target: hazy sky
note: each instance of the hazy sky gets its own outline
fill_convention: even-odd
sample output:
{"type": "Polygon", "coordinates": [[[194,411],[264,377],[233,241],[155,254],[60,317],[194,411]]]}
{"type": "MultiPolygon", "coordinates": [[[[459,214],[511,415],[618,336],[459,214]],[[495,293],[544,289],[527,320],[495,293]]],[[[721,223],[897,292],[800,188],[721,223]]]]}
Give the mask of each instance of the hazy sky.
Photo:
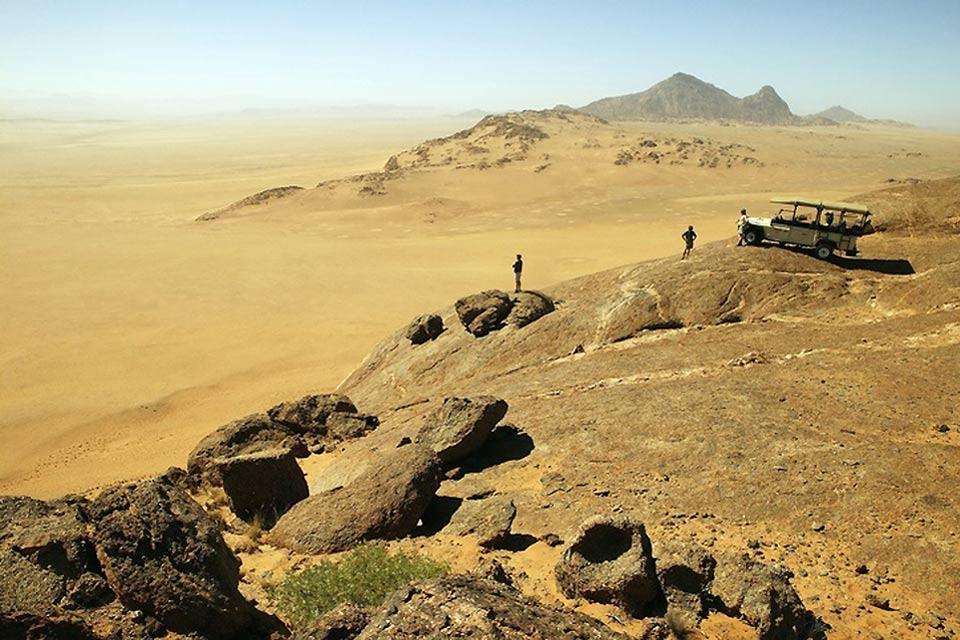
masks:
{"type": "Polygon", "coordinates": [[[228,109],[384,103],[454,110],[544,107],[563,102],[577,107],[597,98],[639,91],[677,71],[686,71],[742,97],[769,83],[802,115],[838,103],[870,117],[891,117],[930,125],[960,127],[960,0],[884,2],[620,2],[406,2],[190,1],[0,0],[0,110],[51,109],[53,105],[104,115],[195,113],[228,109]]]}

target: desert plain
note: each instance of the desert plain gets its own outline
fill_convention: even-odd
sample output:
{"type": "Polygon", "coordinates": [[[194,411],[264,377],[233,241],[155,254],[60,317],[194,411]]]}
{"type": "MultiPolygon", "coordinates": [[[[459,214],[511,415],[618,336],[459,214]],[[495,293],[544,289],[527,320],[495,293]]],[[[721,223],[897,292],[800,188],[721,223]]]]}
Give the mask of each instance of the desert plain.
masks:
{"type": "Polygon", "coordinates": [[[956,134],[897,127],[784,127],[687,123],[622,123],[585,132],[570,126],[541,142],[528,162],[480,171],[446,167],[402,185],[403,193],[291,204],[237,218],[198,224],[196,217],[264,189],[286,185],[305,186],[382,168],[388,158],[422,142],[471,127],[476,120],[450,118],[381,120],[225,118],[211,121],[107,122],[0,121],[0,307],[0,491],[48,497],[159,471],[182,460],[198,437],[232,418],[304,392],[334,389],[383,335],[418,314],[446,304],[469,291],[512,286],[510,268],[515,253],[526,256],[526,285],[535,288],[614,266],[679,253],[684,226],[695,224],[701,244],[732,237],[740,207],[757,214],[772,211],[767,199],[780,193],[839,199],[888,185],[887,179],[946,177],[960,169],[960,138],[956,134]],[[750,147],[737,153],[762,162],[713,167],[648,163],[614,164],[616,137],[694,139],[750,147]]]}
{"type": "MultiPolygon", "coordinates": [[[[375,433],[301,462],[313,494],[345,484],[404,437],[415,437],[425,414],[445,396],[490,393],[510,402],[508,417],[534,445],[523,457],[445,479],[439,495],[448,502],[505,493],[516,504],[516,547],[499,553],[528,596],[564,603],[640,638],[646,627],[610,606],[564,600],[549,575],[561,551],[545,542],[552,533],[566,537],[590,514],[624,511],[642,516],[654,538],[691,537],[720,551],[743,549],[792,568],[803,601],[834,630],[830,637],[952,637],[956,625],[957,511],[948,494],[956,475],[958,334],[956,212],[960,135],[910,127],[876,125],[774,126],[694,121],[608,123],[578,112],[550,111],[488,118],[186,120],[153,122],[0,122],[0,305],[0,492],[48,498],[74,492],[92,496],[111,483],[151,476],[183,461],[201,438],[227,422],[307,394],[341,391],[382,421],[375,433]],[[862,239],[863,258],[825,262],[784,248],[735,247],[737,213],[774,214],[771,196],[861,200],[876,208],[879,233],[862,239]],[[511,264],[516,253],[525,256],[524,288],[546,291],[558,308],[534,323],[476,338],[462,330],[451,305],[464,295],[512,285],[511,264]],[[447,328],[436,340],[412,347],[402,330],[415,316],[438,310],[447,328]],[[690,261],[680,263],[680,233],[693,224],[700,236],[690,261]],[[880,608],[863,604],[878,593],[889,600],[880,608]]],[[[262,584],[313,559],[266,543],[249,546],[233,527],[226,538],[243,560],[244,593],[263,601],[262,584]]],[[[468,541],[442,532],[394,542],[472,569],[483,553],[468,541]]],[[[756,637],[745,624],[713,615],[698,633],[709,638],[756,637]]]]}

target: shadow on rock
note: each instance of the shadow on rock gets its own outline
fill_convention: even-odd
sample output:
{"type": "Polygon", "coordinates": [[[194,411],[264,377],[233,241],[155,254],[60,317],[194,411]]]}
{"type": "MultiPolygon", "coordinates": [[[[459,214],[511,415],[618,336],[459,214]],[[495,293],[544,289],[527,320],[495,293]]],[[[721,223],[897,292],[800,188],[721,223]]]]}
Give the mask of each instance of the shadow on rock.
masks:
{"type": "Polygon", "coordinates": [[[524,459],[535,449],[533,438],[512,424],[502,424],[492,431],[487,441],[475,453],[462,463],[463,473],[476,473],[509,461],[524,459]]]}
{"type": "Polygon", "coordinates": [[[526,550],[538,541],[538,538],[530,534],[516,533],[511,533],[496,544],[495,548],[501,550],[513,552],[521,552],[526,550]]]}
{"type": "MultiPolygon", "coordinates": [[[[849,270],[858,270],[869,271],[891,275],[911,275],[915,273],[915,269],[910,261],[905,259],[881,259],[848,257],[839,255],[834,255],[825,261],[836,266],[849,270]]],[[[760,247],[767,249],[777,249],[812,257],[811,250],[795,247],[784,247],[774,244],[764,244],[760,247]]]]}
{"type": "Polygon", "coordinates": [[[421,526],[416,529],[412,535],[426,537],[435,535],[448,526],[451,520],[463,503],[463,499],[455,497],[438,495],[433,499],[421,518],[421,526]]]}
{"type": "Polygon", "coordinates": [[[915,273],[915,269],[909,260],[903,259],[879,259],[851,258],[840,256],[833,256],[828,261],[847,270],[863,270],[876,272],[891,275],[911,275],[915,273]]]}

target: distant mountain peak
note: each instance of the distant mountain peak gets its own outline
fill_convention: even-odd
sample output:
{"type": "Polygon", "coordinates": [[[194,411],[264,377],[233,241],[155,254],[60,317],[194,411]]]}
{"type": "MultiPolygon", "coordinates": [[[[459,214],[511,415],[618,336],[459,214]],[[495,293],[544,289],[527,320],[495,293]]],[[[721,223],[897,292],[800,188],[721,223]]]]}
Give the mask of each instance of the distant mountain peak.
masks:
{"type": "Polygon", "coordinates": [[[808,116],[808,119],[827,119],[837,123],[845,124],[849,123],[876,124],[888,126],[903,127],[912,127],[915,125],[899,121],[887,119],[873,119],[865,117],[846,108],[840,105],[834,105],[827,109],[818,113],[808,116]]]}
{"type": "Polygon", "coordinates": [[[638,119],[657,120],[687,118],[746,121],[768,124],[787,124],[795,122],[797,118],[790,110],[788,105],[770,85],[764,85],[756,93],[741,99],[716,86],[687,73],[678,72],[655,84],[643,92],[601,99],[582,107],[582,111],[610,120],[629,120],[638,119]]]}
{"type": "Polygon", "coordinates": [[[827,118],[836,122],[844,123],[849,122],[866,122],[868,119],[840,105],[834,105],[827,109],[813,115],[813,117],[820,117],[827,118]]]}

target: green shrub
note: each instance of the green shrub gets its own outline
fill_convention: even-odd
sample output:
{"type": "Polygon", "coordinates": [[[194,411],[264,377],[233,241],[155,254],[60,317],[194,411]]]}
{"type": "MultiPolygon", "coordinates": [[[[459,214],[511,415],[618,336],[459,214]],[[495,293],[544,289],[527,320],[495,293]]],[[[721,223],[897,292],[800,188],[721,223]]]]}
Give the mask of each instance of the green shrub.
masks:
{"type": "Polygon", "coordinates": [[[354,549],[336,563],[325,560],[298,573],[286,577],[283,581],[268,587],[268,592],[278,610],[295,626],[301,626],[309,623],[340,604],[350,602],[363,606],[379,606],[391,592],[413,581],[435,577],[446,573],[449,569],[446,565],[415,553],[390,553],[380,544],[365,544],[354,549]]]}

